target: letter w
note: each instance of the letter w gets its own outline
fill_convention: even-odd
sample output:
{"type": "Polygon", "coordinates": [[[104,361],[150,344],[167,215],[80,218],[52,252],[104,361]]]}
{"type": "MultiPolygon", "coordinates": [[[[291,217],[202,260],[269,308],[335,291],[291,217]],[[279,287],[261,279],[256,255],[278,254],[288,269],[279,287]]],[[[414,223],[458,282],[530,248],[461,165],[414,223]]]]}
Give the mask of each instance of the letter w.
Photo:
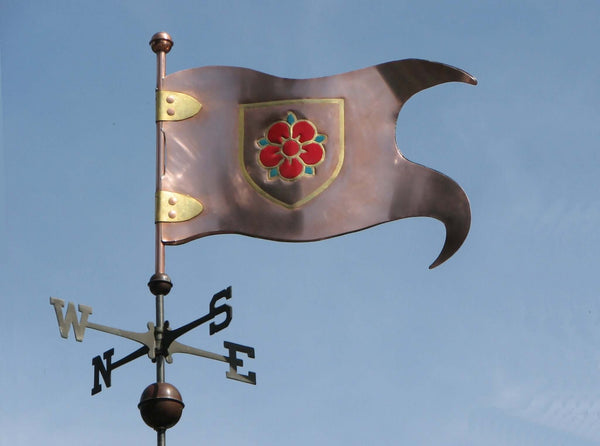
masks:
{"type": "Polygon", "coordinates": [[[88,317],[92,312],[92,308],[85,305],[78,305],[78,309],[81,314],[80,320],[78,322],[74,304],[69,302],[65,316],[63,317],[62,309],[65,303],[63,300],[56,298],[50,297],[50,304],[54,306],[61,336],[66,339],[68,338],[70,327],[72,324],[76,340],[80,342],[83,340],[88,317]]]}

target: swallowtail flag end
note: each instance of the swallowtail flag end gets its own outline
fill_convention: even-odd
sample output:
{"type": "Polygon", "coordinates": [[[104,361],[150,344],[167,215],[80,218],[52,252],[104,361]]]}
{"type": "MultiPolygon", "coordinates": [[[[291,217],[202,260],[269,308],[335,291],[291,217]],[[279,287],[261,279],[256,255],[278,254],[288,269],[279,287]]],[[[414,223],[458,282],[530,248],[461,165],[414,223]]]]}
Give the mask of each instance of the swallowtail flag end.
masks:
{"type": "Polygon", "coordinates": [[[181,71],[165,76],[162,91],[157,92],[157,121],[161,121],[165,142],[165,164],[157,199],[157,221],[161,226],[162,244],[181,244],[207,235],[233,233],[274,240],[299,242],[326,239],[401,218],[424,216],[440,220],[446,227],[446,239],[441,252],[430,268],[438,266],[454,254],[464,242],[470,227],[470,207],[466,194],[456,182],[441,173],[407,160],[398,149],[395,139],[397,117],[403,104],[418,91],[447,82],[477,83],[476,78],[461,70],[444,64],[408,58],[334,76],[302,80],[281,78],[248,69],[231,67],[205,67],[181,71]]]}

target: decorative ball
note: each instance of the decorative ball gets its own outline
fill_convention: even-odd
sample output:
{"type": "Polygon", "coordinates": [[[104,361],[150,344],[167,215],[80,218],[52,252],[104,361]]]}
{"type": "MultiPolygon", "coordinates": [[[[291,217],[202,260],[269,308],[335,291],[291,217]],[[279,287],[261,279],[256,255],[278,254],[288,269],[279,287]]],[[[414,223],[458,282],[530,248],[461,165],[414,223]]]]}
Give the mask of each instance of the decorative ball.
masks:
{"type": "Polygon", "coordinates": [[[177,389],[172,384],[166,383],[153,383],[146,388],[142,394],[138,405],[142,418],[147,425],[156,430],[165,430],[171,428],[178,422],[181,417],[184,406],[181,395],[177,389]]]}
{"type": "Polygon", "coordinates": [[[153,35],[150,42],[150,45],[154,53],[163,52],[168,53],[173,46],[173,42],[170,35],[165,32],[160,32],[153,35]]]}
{"type": "Polygon", "coordinates": [[[169,276],[163,272],[158,274],[154,274],[150,279],[148,286],[152,294],[156,296],[161,295],[166,296],[170,291],[173,286],[169,276]]]}

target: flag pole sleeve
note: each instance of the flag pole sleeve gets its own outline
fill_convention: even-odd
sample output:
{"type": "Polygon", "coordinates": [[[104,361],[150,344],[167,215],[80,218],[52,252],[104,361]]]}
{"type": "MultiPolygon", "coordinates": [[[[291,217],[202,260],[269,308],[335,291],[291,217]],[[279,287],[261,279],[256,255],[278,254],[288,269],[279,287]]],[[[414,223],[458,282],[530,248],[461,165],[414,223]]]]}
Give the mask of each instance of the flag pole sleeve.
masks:
{"type": "MultiPolygon", "coordinates": [[[[154,34],[150,42],[151,47],[157,58],[156,89],[156,95],[163,89],[163,82],[166,75],[166,55],[172,48],[173,42],[169,34],[162,32],[154,34]]],[[[157,116],[156,125],[156,195],[162,190],[162,178],[164,174],[165,156],[165,144],[162,123],[157,116]]],[[[155,274],[165,274],[165,248],[162,242],[162,223],[156,221],[155,226],[155,274]]]]}

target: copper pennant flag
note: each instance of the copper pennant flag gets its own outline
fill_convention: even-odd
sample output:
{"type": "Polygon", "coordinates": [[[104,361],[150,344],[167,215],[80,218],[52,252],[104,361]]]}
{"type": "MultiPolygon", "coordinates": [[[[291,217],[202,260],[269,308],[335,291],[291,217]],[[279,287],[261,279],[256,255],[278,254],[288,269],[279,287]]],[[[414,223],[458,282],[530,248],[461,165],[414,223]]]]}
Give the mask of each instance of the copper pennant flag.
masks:
{"type": "Polygon", "coordinates": [[[167,76],[157,96],[157,120],[161,121],[166,143],[165,166],[161,190],[157,196],[157,222],[162,224],[163,244],[181,244],[203,236],[222,233],[234,233],[281,241],[314,241],[356,231],[382,223],[407,217],[428,216],[442,221],[446,228],[446,243],[431,268],[447,260],[463,244],[470,226],[470,207],[465,193],[453,180],[438,172],[409,161],[401,154],[395,143],[396,120],[402,105],[415,93],[438,84],[455,81],[476,84],[476,79],[464,71],[443,64],[419,60],[401,60],[334,76],[302,80],[281,78],[248,69],[229,67],[206,67],[181,71],[167,76]]]}

